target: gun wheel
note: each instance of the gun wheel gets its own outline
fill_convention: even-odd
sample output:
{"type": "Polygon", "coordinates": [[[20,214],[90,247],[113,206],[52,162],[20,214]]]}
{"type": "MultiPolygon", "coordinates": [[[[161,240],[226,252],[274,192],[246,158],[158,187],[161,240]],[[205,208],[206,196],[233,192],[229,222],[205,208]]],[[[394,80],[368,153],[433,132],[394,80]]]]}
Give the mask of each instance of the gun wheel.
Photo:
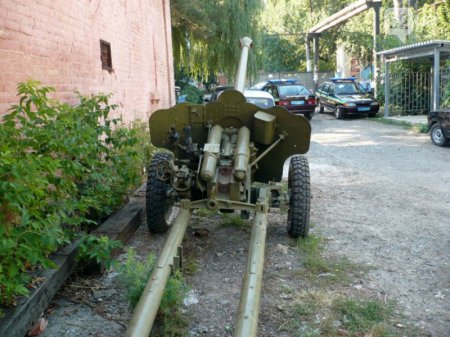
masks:
{"type": "Polygon", "coordinates": [[[146,209],[147,223],[149,231],[153,233],[163,233],[167,232],[170,226],[169,220],[173,209],[173,201],[167,198],[167,192],[170,186],[167,182],[161,179],[161,169],[165,167],[164,163],[172,161],[173,159],[172,155],[168,153],[157,153],[153,155],[148,172],[148,176],[146,190],[146,209]]]}
{"type": "Polygon", "coordinates": [[[290,197],[288,215],[288,233],[292,238],[305,237],[308,235],[309,227],[310,213],[311,197],[309,164],[306,157],[299,155],[293,155],[289,164],[288,185],[288,189],[290,197]]]}

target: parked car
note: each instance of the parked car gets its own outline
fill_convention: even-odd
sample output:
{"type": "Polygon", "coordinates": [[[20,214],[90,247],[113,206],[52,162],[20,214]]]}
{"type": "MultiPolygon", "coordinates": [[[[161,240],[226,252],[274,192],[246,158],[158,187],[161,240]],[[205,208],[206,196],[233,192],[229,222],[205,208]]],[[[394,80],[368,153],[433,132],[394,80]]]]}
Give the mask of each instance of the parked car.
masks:
{"type": "Polygon", "coordinates": [[[347,114],[366,114],[370,117],[375,117],[379,110],[379,103],[369,94],[362,91],[354,76],[347,78],[332,78],[328,81],[323,82],[316,91],[318,102],[319,113],[323,113],[325,108],[332,110],[337,119],[342,119],[347,114]]]}
{"type": "Polygon", "coordinates": [[[443,111],[433,111],[429,112],[427,116],[428,122],[430,129],[430,136],[431,140],[435,145],[442,146],[450,145],[450,110],[443,111]]]}
{"type": "Polygon", "coordinates": [[[270,80],[267,84],[262,87],[262,90],[271,94],[274,98],[275,104],[284,107],[289,111],[295,114],[303,114],[306,119],[311,120],[312,117],[317,105],[315,95],[307,88],[304,85],[296,84],[296,80],[270,80]]]}
{"type": "Polygon", "coordinates": [[[267,92],[262,91],[258,90],[244,90],[244,95],[247,101],[248,102],[256,105],[262,108],[269,108],[276,105],[275,104],[274,99],[272,95],[267,92]]]}
{"type": "Polygon", "coordinates": [[[217,101],[218,97],[220,94],[222,92],[226,90],[234,89],[234,86],[230,85],[226,85],[224,86],[220,86],[216,87],[214,91],[209,100],[210,102],[217,101]]]}
{"type": "Polygon", "coordinates": [[[268,82],[266,81],[262,81],[264,82],[259,82],[254,85],[249,89],[251,90],[261,90],[268,82]]]}
{"type": "MultiPolygon", "coordinates": [[[[243,94],[245,95],[246,101],[256,105],[262,108],[267,108],[271,107],[275,105],[274,99],[272,95],[266,92],[259,90],[253,90],[244,90],[243,94]]],[[[210,102],[217,101],[221,93],[225,92],[223,91],[234,89],[234,86],[221,86],[217,87],[209,100],[210,102]]]]}

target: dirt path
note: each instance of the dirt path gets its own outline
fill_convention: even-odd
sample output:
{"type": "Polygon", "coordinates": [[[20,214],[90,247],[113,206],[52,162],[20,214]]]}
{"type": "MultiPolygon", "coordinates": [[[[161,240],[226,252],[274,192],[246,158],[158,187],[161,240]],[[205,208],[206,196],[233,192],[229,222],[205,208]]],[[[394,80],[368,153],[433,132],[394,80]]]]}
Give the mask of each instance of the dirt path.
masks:
{"type": "MultiPolygon", "coordinates": [[[[313,225],[312,234],[326,238],[326,255],[330,257],[347,257],[350,261],[372,267],[366,275],[353,275],[346,285],[327,284],[323,289],[302,274],[303,262],[294,240],[287,238],[285,226],[287,216],[273,211],[269,217],[263,291],[260,314],[260,336],[317,336],[302,334],[300,327],[293,328],[291,307],[298,299],[298,295],[307,291],[331,295],[338,292],[350,297],[354,295],[370,296],[398,302],[398,313],[407,315],[400,322],[418,327],[420,336],[450,337],[450,248],[450,170],[448,166],[450,149],[433,146],[426,135],[416,135],[399,127],[375,123],[362,118],[336,120],[329,115],[316,115],[311,122],[313,130],[311,148],[307,156],[310,163],[313,198],[311,220],[313,225]]],[[[220,215],[196,216],[192,220],[184,241],[185,257],[195,264],[195,271],[186,276],[191,292],[184,311],[189,320],[189,336],[227,337],[232,335],[250,235],[249,224],[245,226],[224,226],[224,220],[220,215]],[[199,228],[207,229],[209,234],[201,237],[194,235],[199,228]]],[[[113,273],[105,277],[89,282],[113,293],[89,292],[86,296],[90,306],[68,302],[61,297],[56,302],[57,310],[49,317],[49,325],[43,336],[122,336],[129,312],[113,273]],[[92,310],[99,307],[103,310],[101,315],[92,310]]],[[[143,256],[152,251],[159,251],[165,236],[149,236],[143,224],[130,244],[143,256]]]]}
{"type": "Polygon", "coordinates": [[[377,268],[369,274],[369,285],[390,298],[398,300],[405,314],[436,336],[450,336],[450,190],[449,149],[432,145],[428,135],[417,135],[397,127],[370,122],[364,119],[338,121],[325,114],[316,119],[313,124],[312,146],[308,156],[311,162],[312,184],[315,198],[312,218],[318,225],[320,231],[333,239],[328,250],[339,252],[357,261],[373,264],[377,268]]]}

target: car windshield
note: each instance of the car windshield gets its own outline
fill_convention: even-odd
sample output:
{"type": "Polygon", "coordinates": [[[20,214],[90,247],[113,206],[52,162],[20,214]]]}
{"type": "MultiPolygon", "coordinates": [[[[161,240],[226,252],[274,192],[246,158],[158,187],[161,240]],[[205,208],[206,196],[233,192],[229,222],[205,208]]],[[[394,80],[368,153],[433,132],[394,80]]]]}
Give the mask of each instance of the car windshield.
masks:
{"type": "Polygon", "coordinates": [[[360,91],[357,86],[354,82],[342,82],[340,83],[336,83],[335,86],[335,94],[338,95],[343,95],[358,94],[361,92],[360,91]]]}
{"type": "Polygon", "coordinates": [[[274,106],[274,102],[273,100],[268,98],[254,97],[246,97],[247,102],[254,104],[262,108],[268,108],[274,106]]]}
{"type": "Polygon", "coordinates": [[[284,86],[280,86],[279,89],[279,94],[283,96],[290,96],[305,95],[309,95],[311,94],[309,90],[305,87],[301,85],[288,85],[284,86]]]}

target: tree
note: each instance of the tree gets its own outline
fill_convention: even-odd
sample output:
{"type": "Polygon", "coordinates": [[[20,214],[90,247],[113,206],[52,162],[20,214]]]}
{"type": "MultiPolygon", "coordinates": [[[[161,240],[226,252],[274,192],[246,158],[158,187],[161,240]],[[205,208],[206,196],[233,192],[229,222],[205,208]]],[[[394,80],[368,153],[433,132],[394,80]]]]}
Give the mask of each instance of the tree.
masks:
{"type": "MultiPolygon", "coordinates": [[[[211,74],[223,72],[230,78],[234,77],[240,54],[239,39],[245,36],[252,37],[258,49],[260,35],[259,31],[258,16],[262,6],[262,0],[229,0],[225,1],[215,0],[194,0],[190,1],[178,0],[171,0],[174,60],[176,68],[185,68],[187,72],[200,78],[205,79],[211,74]]],[[[248,73],[256,73],[257,63],[255,56],[258,52],[250,53],[248,73]]]]}

